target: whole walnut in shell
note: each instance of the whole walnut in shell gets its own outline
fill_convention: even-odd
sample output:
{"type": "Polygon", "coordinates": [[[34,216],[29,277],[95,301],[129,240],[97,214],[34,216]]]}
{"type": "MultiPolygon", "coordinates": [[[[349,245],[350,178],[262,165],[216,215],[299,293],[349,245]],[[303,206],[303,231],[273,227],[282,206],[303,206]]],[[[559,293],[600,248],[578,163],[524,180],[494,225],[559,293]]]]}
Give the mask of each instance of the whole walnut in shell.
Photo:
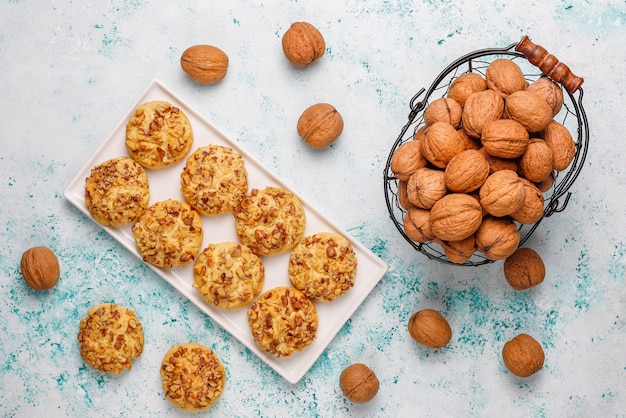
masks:
{"type": "Polygon", "coordinates": [[[324,38],[318,29],[308,22],[294,22],[284,34],[282,40],[282,46],[285,57],[294,65],[300,67],[304,67],[309,65],[316,61],[323,56],[326,47],[324,38]]]}
{"type": "Polygon", "coordinates": [[[492,173],[486,180],[480,190],[480,204],[489,214],[499,217],[506,216],[519,210],[524,203],[525,195],[525,188],[520,178],[515,172],[508,170],[502,170],[492,173]]]}
{"type": "Polygon", "coordinates": [[[515,212],[511,213],[509,216],[516,221],[523,224],[533,224],[539,221],[544,216],[544,197],[542,192],[531,182],[524,178],[520,178],[524,186],[525,192],[524,202],[521,208],[515,212]]]}
{"type": "Polygon", "coordinates": [[[184,51],[181,57],[180,62],[182,69],[194,80],[200,83],[207,84],[214,84],[221,80],[226,76],[229,64],[229,59],[226,53],[219,48],[211,45],[196,45],[190,47],[184,51]]]}
{"type": "Polygon", "coordinates": [[[561,171],[566,169],[574,159],[576,152],[576,145],[569,131],[565,126],[558,122],[553,121],[541,132],[541,137],[552,151],[553,153],[553,168],[558,171],[561,171]]]}
{"type": "Polygon", "coordinates": [[[504,363],[510,372],[519,377],[527,377],[539,371],[543,366],[545,359],[545,354],[540,343],[531,336],[527,334],[520,334],[505,343],[502,351],[502,355],[504,363]]]}
{"type": "Polygon", "coordinates": [[[445,168],[444,175],[445,186],[451,191],[461,193],[468,193],[480,188],[489,176],[489,165],[483,154],[477,150],[468,149],[453,157],[445,168]]]}
{"type": "Polygon", "coordinates": [[[543,181],[552,173],[554,161],[553,160],[553,152],[543,139],[537,138],[532,138],[529,143],[525,152],[518,160],[518,169],[521,176],[534,183],[538,183],[543,181]]]}
{"type": "Polygon", "coordinates": [[[431,214],[430,222],[432,233],[441,240],[448,241],[460,241],[472,235],[480,227],[483,217],[482,208],[478,201],[473,197],[467,194],[457,193],[452,193],[445,196],[435,203],[431,209],[431,214]]]}
{"type": "Polygon", "coordinates": [[[523,125],[530,133],[534,133],[539,132],[544,129],[553,119],[552,109],[548,103],[536,94],[528,91],[516,91],[507,97],[505,103],[505,113],[507,117],[516,121],[523,125]]]}
{"type": "Polygon", "coordinates": [[[60,267],[57,256],[51,249],[45,246],[36,246],[25,251],[22,256],[20,266],[23,277],[26,283],[34,290],[45,290],[53,288],[57,283],[60,277],[60,267]]]}
{"type": "Polygon", "coordinates": [[[403,220],[404,230],[405,234],[413,241],[423,243],[433,240],[434,236],[430,224],[430,210],[415,207],[408,210],[403,220]]]}
{"type": "Polygon", "coordinates": [[[509,285],[516,290],[524,290],[539,284],[544,280],[546,272],[545,265],[540,255],[534,250],[530,248],[519,248],[513,254],[506,258],[503,264],[503,269],[505,278],[509,285]]]}
{"type": "Polygon", "coordinates": [[[407,190],[409,201],[419,208],[429,209],[440,199],[447,194],[446,184],[444,180],[445,175],[443,171],[424,167],[415,171],[408,181],[407,186],[407,190]]]}
{"type": "Polygon", "coordinates": [[[429,104],[424,113],[424,121],[426,125],[431,125],[436,122],[444,122],[449,124],[456,128],[459,128],[461,122],[462,110],[461,106],[453,98],[438,98],[429,104]]]}
{"type": "Polygon", "coordinates": [[[404,181],[408,181],[412,174],[418,169],[427,165],[428,161],[423,156],[421,142],[417,140],[411,140],[401,144],[393,153],[390,167],[397,179],[404,181]]]}
{"type": "Polygon", "coordinates": [[[460,76],[453,80],[448,90],[447,97],[454,99],[463,108],[467,99],[467,98],[474,93],[486,90],[487,88],[485,79],[479,74],[471,72],[468,72],[460,76]]]}
{"type": "Polygon", "coordinates": [[[499,119],[502,117],[505,105],[504,99],[499,94],[492,90],[485,90],[472,94],[468,98],[463,109],[462,120],[462,124],[463,128],[468,135],[473,138],[480,138],[482,133],[482,129],[487,122],[499,119]]]}
{"type": "Polygon", "coordinates": [[[517,158],[525,152],[529,142],[529,134],[525,127],[516,121],[509,119],[498,119],[500,120],[491,121],[485,124],[482,131],[481,142],[486,152],[492,156],[509,159],[517,158]]]}
{"type": "Polygon", "coordinates": [[[526,91],[533,92],[546,101],[551,108],[553,116],[556,116],[560,111],[564,102],[563,97],[563,92],[561,86],[553,81],[549,78],[544,76],[531,83],[526,89],[526,91]]]}
{"type": "Polygon", "coordinates": [[[438,312],[432,309],[423,309],[412,314],[409,320],[408,329],[411,336],[415,341],[429,348],[441,348],[448,344],[452,336],[452,331],[446,319],[438,312]]]}
{"type": "Polygon", "coordinates": [[[513,159],[508,159],[497,157],[490,155],[483,147],[478,151],[482,153],[489,165],[490,173],[491,174],[497,171],[504,170],[518,171],[518,165],[517,160],[513,159]]]}
{"type": "Polygon", "coordinates": [[[342,117],[335,107],[327,103],[317,103],[307,108],[301,115],[297,123],[297,132],[307,144],[314,148],[322,148],[331,144],[341,135],[344,125],[342,117]]]}
{"type": "Polygon", "coordinates": [[[509,59],[500,58],[493,61],[488,65],[485,75],[486,83],[488,88],[495,91],[504,98],[517,91],[524,90],[527,84],[521,69],[515,62],[509,59]]]}
{"type": "Polygon", "coordinates": [[[450,124],[443,122],[436,122],[426,128],[424,138],[420,141],[422,146],[421,150],[424,157],[431,163],[437,167],[444,168],[452,158],[461,152],[465,149],[463,144],[460,140],[456,129],[450,124]]]}
{"type": "Polygon", "coordinates": [[[480,227],[476,232],[476,243],[478,251],[482,252],[485,257],[490,260],[501,260],[506,258],[512,254],[518,247],[520,240],[520,236],[518,228],[514,222],[509,217],[499,218],[489,216],[484,218],[480,227]]]}
{"type": "Polygon", "coordinates": [[[355,403],[364,403],[369,401],[375,397],[379,389],[380,382],[373,371],[365,365],[361,363],[355,363],[343,370],[340,376],[340,388],[347,399],[355,403]]]}
{"type": "Polygon", "coordinates": [[[408,181],[398,180],[398,188],[397,192],[398,202],[403,209],[408,210],[414,206],[408,198],[407,187],[408,181]]]}
{"type": "Polygon", "coordinates": [[[460,241],[441,241],[439,242],[442,247],[447,258],[452,262],[458,264],[462,264],[468,261],[477,250],[475,239],[475,235],[472,235],[460,241]]]}

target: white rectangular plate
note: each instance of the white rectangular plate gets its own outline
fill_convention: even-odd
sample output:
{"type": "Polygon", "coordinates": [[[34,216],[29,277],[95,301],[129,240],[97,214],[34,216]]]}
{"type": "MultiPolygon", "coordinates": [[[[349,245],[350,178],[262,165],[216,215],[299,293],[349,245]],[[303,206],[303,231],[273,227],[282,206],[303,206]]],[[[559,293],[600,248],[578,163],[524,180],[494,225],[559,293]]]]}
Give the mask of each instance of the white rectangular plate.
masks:
{"type": "MultiPolygon", "coordinates": [[[[387,265],[380,259],[346,232],[335,225],[250,155],[227,137],[180,98],[158,81],[153,80],[130,108],[103,143],[79,171],[64,191],[64,197],[91,219],[84,197],[85,180],[90,174],[92,167],[114,157],[128,155],[125,145],[125,125],[136,108],[144,102],[155,100],[167,101],[183,110],[190,120],[194,134],[192,152],[199,147],[213,144],[231,147],[243,156],[249,176],[249,188],[261,189],[271,185],[291,190],[303,203],[307,220],[305,235],[326,231],[333,231],[341,234],[351,241],[357,256],[358,264],[354,287],[346,294],[332,302],[316,303],[319,317],[319,325],[317,337],[311,345],[287,358],[278,358],[261,350],[253,339],[247,323],[246,309],[231,311],[219,309],[207,303],[193,286],[193,265],[182,268],[162,269],[149,265],[155,272],[168,282],[223,328],[240,341],[290,383],[296,384],[311,367],[334,337],[387,271],[387,265]]],[[[147,170],[150,184],[150,204],[170,198],[184,200],[180,188],[180,176],[185,164],[186,158],[175,166],[159,170],[147,170]]],[[[211,242],[238,241],[232,214],[225,214],[214,217],[203,216],[204,239],[202,249],[211,242]]],[[[287,271],[290,252],[282,255],[263,257],[266,276],[263,291],[276,287],[290,284],[287,271]]],[[[130,226],[124,227],[103,227],[109,234],[140,259],[130,226]]]]}

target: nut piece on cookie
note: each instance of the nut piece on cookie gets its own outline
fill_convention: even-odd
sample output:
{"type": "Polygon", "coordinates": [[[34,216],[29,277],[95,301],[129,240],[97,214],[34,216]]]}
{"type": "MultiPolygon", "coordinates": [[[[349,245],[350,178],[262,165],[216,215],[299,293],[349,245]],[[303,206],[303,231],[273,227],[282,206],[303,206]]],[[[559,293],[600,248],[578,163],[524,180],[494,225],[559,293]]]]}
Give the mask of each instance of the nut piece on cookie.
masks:
{"type": "Polygon", "coordinates": [[[185,343],[175,345],[167,352],[162,361],[160,372],[165,398],[178,408],[190,412],[198,412],[207,410],[217,402],[224,390],[226,379],[226,371],[218,356],[210,349],[198,343],[185,343]]]}
{"type": "Polygon", "coordinates": [[[78,335],[78,340],[80,348],[80,353],[86,363],[92,367],[103,372],[115,374],[131,368],[133,359],[142,355],[144,343],[144,335],[141,322],[137,318],[133,311],[113,303],[97,305],[90,309],[87,316],[80,321],[80,327],[78,335]]]}

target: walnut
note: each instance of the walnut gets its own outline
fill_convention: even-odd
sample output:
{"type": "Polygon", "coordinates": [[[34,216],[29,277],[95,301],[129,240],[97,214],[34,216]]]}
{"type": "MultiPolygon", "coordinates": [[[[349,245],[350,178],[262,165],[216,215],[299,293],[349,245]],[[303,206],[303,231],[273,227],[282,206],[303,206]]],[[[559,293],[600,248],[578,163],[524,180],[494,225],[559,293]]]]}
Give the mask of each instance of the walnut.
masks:
{"type": "Polygon", "coordinates": [[[529,134],[525,127],[516,121],[509,119],[498,119],[500,120],[490,121],[484,125],[481,138],[481,142],[486,152],[492,156],[509,159],[517,158],[525,152],[529,142],[529,134]]]}
{"type": "Polygon", "coordinates": [[[485,79],[480,75],[476,73],[470,72],[463,74],[452,81],[448,92],[447,97],[454,99],[463,108],[467,99],[472,94],[477,92],[486,90],[487,87],[485,79]]]}
{"type": "Polygon", "coordinates": [[[480,149],[482,145],[478,139],[472,138],[468,135],[462,127],[459,129],[457,129],[457,133],[458,133],[460,141],[463,143],[463,148],[467,150],[468,149],[474,149],[478,150],[480,149]]]}
{"type": "Polygon", "coordinates": [[[429,209],[440,199],[447,194],[446,184],[444,180],[444,171],[433,169],[426,167],[422,167],[415,171],[408,180],[407,187],[407,192],[409,201],[419,208],[429,209]]]}
{"type": "Polygon", "coordinates": [[[409,320],[408,329],[411,336],[415,341],[429,348],[441,348],[448,344],[452,336],[452,332],[448,322],[440,313],[432,309],[423,309],[412,314],[409,320]]]}
{"type": "Polygon", "coordinates": [[[342,117],[335,107],[327,103],[317,103],[307,108],[301,115],[297,123],[297,132],[307,144],[314,148],[320,148],[325,147],[331,144],[341,135],[344,125],[342,117]]]}
{"type": "Polygon", "coordinates": [[[379,381],[374,372],[365,365],[360,363],[355,363],[343,370],[340,376],[340,387],[345,397],[349,400],[355,403],[364,403],[369,401],[375,397],[379,389],[379,381]]]}
{"type": "Polygon", "coordinates": [[[427,129],[427,125],[423,124],[425,125],[421,125],[415,132],[412,139],[418,141],[423,139],[424,137],[425,130],[427,129]]]}
{"type": "Polygon", "coordinates": [[[398,180],[398,189],[397,194],[398,202],[403,209],[407,210],[411,209],[414,205],[408,200],[407,185],[408,181],[398,180]]]}
{"type": "Polygon", "coordinates": [[[525,89],[527,84],[521,69],[515,62],[509,59],[501,58],[493,61],[488,65],[485,75],[486,83],[488,88],[495,91],[505,99],[512,93],[525,89]]]}
{"type": "Polygon", "coordinates": [[[468,98],[463,109],[462,120],[463,128],[468,135],[473,138],[480,138],[484,126],[487,122],[500,119],[504,110],[504,101],[499,94],[492,90],[485,90],[480,92],[474,93],[468,98]]]}
{"type": "Polygon", "coordinates": [[[464,150],[464,145],[460,140],[456,129],[450,124],[443,122],[436,122],[427,127],[424,134],[424,139],[420,141],[422,145],[421,151],[423,156],[431,163],[437,167],[444,168],[451,159],[459,153],[464,150]]]}
{"type": "Polygon", "coordinates": [[[300,67],[304,67],[313,63],[323,56],[326,47],[324,38],[318,29],[308,22],[294,22],[284,34],[282,40],[282,46],[285,57],[294,65],[300,67]]]}
{"type": "Polygon", "coordinates": [[[537,138],[532,138],[525,152],[518,161],[518,168],[521,175],[533,183],[538,183],[543,181],[549,176],[553,169],[553,152],[543,139],[537,138]]]}
{"type": "Polygon", "coordinates": [[[540,255],[534,250],[530,248],[519,248],[513,254],[506,258],[503,265],[504,275],[506,280],[510,286],[516,290],[524,290],[539,284],[544,280],[546,272],[544,263],[540,255]]]}
{"type": "Polygon", "coordinates": [[[544,216],[544,197],[542,192],[531,182],[524,178],[520,178],[525,188],[525,196],[523,205],[519,210],[510,214],[511,219],[523,224],[533,224],[539,221],[544,216]]]}
{"type": "Polygon", "coordinates": [[[436,122],[445,122],[457,128],[459,128],[461,121],[462,109],[458,102],[451,98],[438,98],[429,104],[424,113],[424,121],[426,125],[431,125],[436,122]]]}
{"type": "Polygon", "coordinates": [[[472,235],[460,241],[441,241],[439,242],[442,247],[447,258],[452,262],[458,264],[462,264],[469,260],[476,251],[475,235],[472,235]]]}
{"type": "Polygon", "coordinates": [[[213,84],[223,79],[227,73],[229,63],[229,59],[226,53],[217,47],[210,45],[196,45],[190,47],[184,51],[181,57],[180,62],[182,69],[194,80],[200,83],[207,84],[213,84]]]}
{"type": "Polygon", "coordinates": [[[527,377],[539,371],[543,366],[545,359],[545,355],[541,344],[528,334],[520,334],[505,343],[502,352],[503,361],[510,372],[519,377],[527,377]]]}
{"type": "Polygon", "coordinates": [[[509,217],[499,218],[489,216],[484,218],[480,227],[476,232],[476,243],[478,251],[482,252],[485,257],[490,260],[499,260],[504,259],[511,255],[518,247],[520,240],[519,230],[513,221],[509,217]]]}
{"type": "Polygon", "coordinates": [[[563,91],[559,84],[556,83],[549,78],[544,76],[531,83],[526,89],[526,91],[533,92],[546,101],[552,109],[553,116],[556,116],[561,110],[563,103],[563,91]]]}
{"type": "Polygon", "coordinates": [[[431,216],[430,223],[433,234],[438,238],[445,241],[460,241],[472,235],[480,227],[483,217],[482,212],[482,208],[477,199],[467,194],[453,193],[445,196],[435,203],[431,209],[431,216]]]}
{"type": "Polygon", "coordinates": [[[45,290],[53,288],[57,283],[60,277],[60,268],[57,256],[50,248],[43,246],[38,246],[29,249],[23,253],[21,260],[21,271],[25,281],[33,290],[45,290]]]}
{"type": "Polygon", "coordinates": [[[434,236],[430,224],[430,210],[415,207],[410,209],[409,209],[403,220],[405,234],[413,241],[423,243],[433,240],[434,236]]]}
{"type": "Polygon", "coordinates": [[[422,149],[420,141],[412,140],[401,144],[393,153],[390,167],[397,179],[404,181],[408,181],[412,174],[418,169],[427,165],[428,161],[423,157],[421,149],[422,149]]]}
{"type": "Polygon", "coordinates": [[[553,152],[553,168],[558,171],[561,171],[566,169],[574,159],[576,152],[576,145],[569,131],[565,126],[558,122],[553,121],[540,133],[543,139],[553,152]]]}
{"type": "Polygon", "coordinates": [[[542,192],[546,192],[551,189],[555,182],[556,178],[555,172],[551,171],[550,175],[543,180],[543,181],[535,183],[538,189],[542,192]]]}
{"type": "Polygon", "coordinates": [[[497,171],[504,170],[510,170],[516,172],[518,171],[518,164],[516,160],[512,159],[506,159],[490,155],[483,147],[479,151],[483,154],[485,158],[489,165],[490,173],[491,174],[497,171]]]}
{"type": "Polygon", "coordinates": [[[500,217],[508,215],[517,211],[523,206],[525,197],[525,188],[519,176],[514,172],[510,170],[502,170],[492,173],[486,180],[480,190],[480,203],[485,210],[490,214],[494,216],[500,217]]]}
{"type": "Polygon", "coordinates": [[[451,159],[445,169],[444,176],[445,185],[450,191],[461,193],[467,193],[479,189],[483,184],[489,175],[489,165],[483,154],[477,150],[467,149],[451,159]]]}
{"type": "Polygon", "coordinates": [[[508,96],[505,102],[505,112],[508,117],[520,123],[531,133],[541,132],[553,119],[552,109],[548,103],[536,94],[528,91],[516,91],[508,96]]]}

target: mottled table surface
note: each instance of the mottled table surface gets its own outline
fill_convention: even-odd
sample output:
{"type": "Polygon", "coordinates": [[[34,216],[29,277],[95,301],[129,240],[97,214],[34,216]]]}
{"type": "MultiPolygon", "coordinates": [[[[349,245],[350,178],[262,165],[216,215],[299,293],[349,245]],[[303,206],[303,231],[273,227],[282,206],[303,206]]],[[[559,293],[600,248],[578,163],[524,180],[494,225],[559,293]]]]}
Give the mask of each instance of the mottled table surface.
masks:
{"type": "Polygon", "coordinates": [[[53,1],[3,0],[0,4],[0,194],[0,336],[0,416],[185,416],[164,399],[157,367],[172,344],[196,340],[214,349],[229,373],[225,392],[209,413],[216,416],[622,416],[626,415],[625,305],[626,206],[623,135],[625,131],[626,4],[623,0],[516,2],[406,1],[252,2],[150,1],[53,1]],[[161,81],[343,229],[389,265],[386,274],[298,383],[291,385],[63,197],[64,190],[150,81],[161,81]],[[383,172],[390,149],[407,118],[410,98],[454,59],[474,49],[509,46],[527,34],[585,78],[583,100],[590,127],[589,154],[564,211],[544,220],[527,244],[542,254],[547,272],[545,281],[531,290],[516,292],[504,281],[501,262],[472,268],[443,265],[418,254],[398,233],[388,215],[383,192],[383,172]],[[145,349],[130,371],[106,376],[83,363],[77,341],[78,323],[91,306],[112,301],[136,310],[145,328],[145,349]],[[296,133],[296,120],[306,107],[317,102],[331,102],[343,116],[346,125],[338,142],[319,151],[305,146],[296,133]],[[199,43],[220,46],[231,58],[227,77],[215,86],[197,85],[180,69],[179,58],[186,48],[199,43]],[[301,70],[289,64],[281,51],[281,36],[295,20],[316,24],[326,39],[326,54],[312,66],[301,70]],[[517,378],[507,371],[499,354],[505,341],[522,331],[537,337],[546,353],[544,369],[527,379],[517,378]],[[35,245],[48,245],[59,256],[62,272],[58,285],[50,291],[32,291],[23,281],[19,265],[23,251],[35,245]],[[411,314],[422,308],[438,309],[448,318],[454,334],[448,347],[428,350],[411,340],[406,325],[411,314]],[[342,369],[357,361],[371,366],[381,382],[376,399],[360,406],[343,398],[337,380],[342,369]]]}

